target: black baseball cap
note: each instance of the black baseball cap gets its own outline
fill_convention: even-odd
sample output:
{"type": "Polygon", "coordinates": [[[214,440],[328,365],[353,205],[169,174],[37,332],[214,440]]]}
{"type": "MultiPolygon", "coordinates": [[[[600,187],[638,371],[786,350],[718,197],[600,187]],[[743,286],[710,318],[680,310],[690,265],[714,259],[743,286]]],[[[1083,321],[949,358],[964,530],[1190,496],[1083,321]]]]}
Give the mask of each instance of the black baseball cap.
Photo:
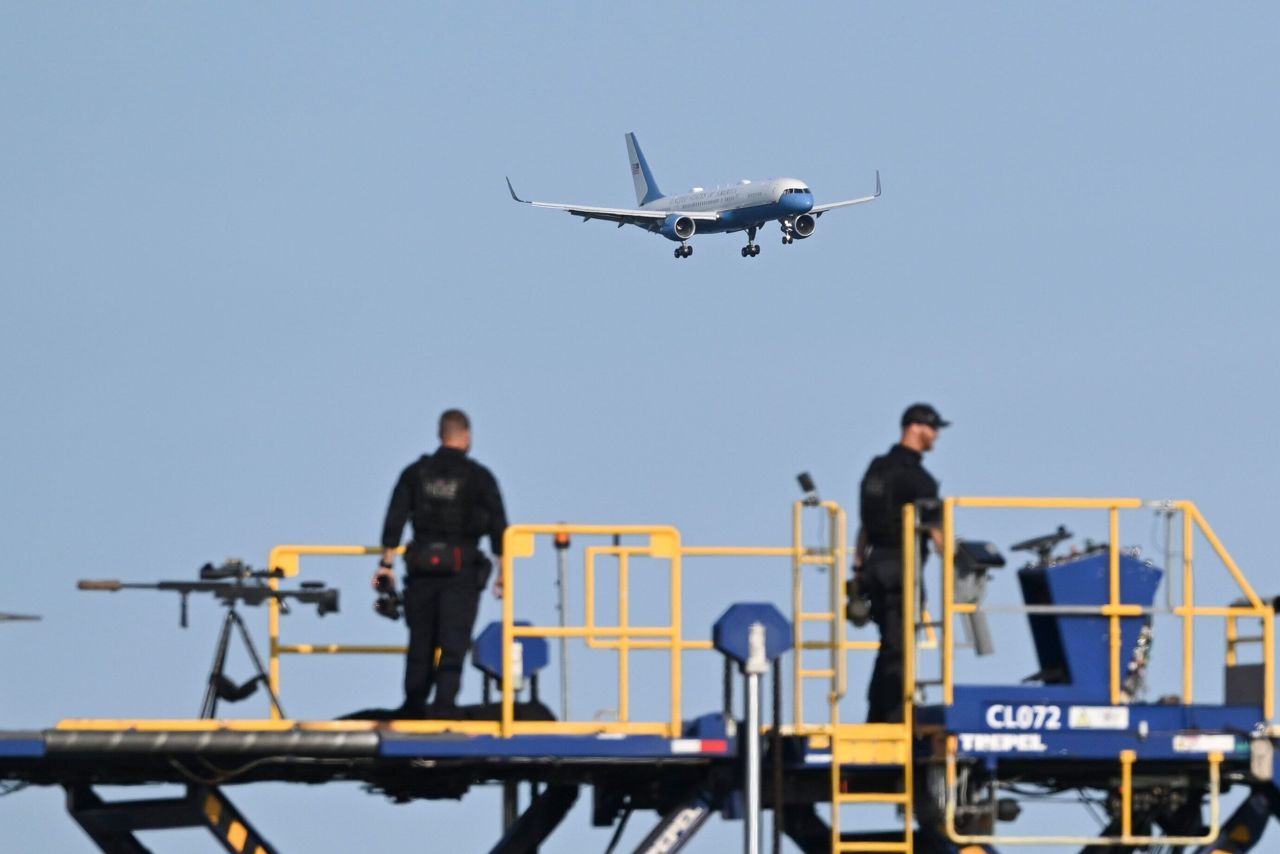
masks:
{"type": "Polygon", "coordinates": [[[908,407],[903,414],[901,420],[901,426],[904,428],[914,423],[918,423],[938,429],[944,428],[950,425],[949,421],[944,420],[933,406],[923,403],[917,403],[908,407]]]}

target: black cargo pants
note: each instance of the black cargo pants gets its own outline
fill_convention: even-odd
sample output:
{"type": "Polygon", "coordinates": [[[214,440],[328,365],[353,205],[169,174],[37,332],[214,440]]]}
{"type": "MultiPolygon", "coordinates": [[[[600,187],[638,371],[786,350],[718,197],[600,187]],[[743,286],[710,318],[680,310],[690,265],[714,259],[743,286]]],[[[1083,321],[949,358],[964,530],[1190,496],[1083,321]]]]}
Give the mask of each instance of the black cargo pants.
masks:
{"type": "Polygon", "coordinates": [[[863,570],[871,603],[871,616],[879,628],[880,646],[867,692],[868,706],[867,723],[897,723],[903,721],[902,700],[904,692],[903,608],[902,551],[897,548],[873,548],[864,565],[863,570]]]}
{"type": "Polygon", "coordinates": [[[405,617],[409,631],[409,639],[404,684],[406,710],[423,710],[434,686],[433,711],[455,708],[461,682],[462,665],[469,649],[480,596],[476,567],[470,566],[455,574],[443,577],[412,575],[407,578],[404,596],[405,617]],[[437,647],[441,651],[438,664],[435,655],[437,647]]]}

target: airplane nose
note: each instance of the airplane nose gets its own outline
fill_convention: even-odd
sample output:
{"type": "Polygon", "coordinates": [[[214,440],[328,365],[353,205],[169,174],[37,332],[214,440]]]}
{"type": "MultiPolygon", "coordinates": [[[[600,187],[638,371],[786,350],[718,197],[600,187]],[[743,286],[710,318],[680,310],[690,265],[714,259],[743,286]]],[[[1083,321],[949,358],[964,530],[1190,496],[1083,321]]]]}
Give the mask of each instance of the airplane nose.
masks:
{"type": "Polygon", "coordinates": [[[813,206],[813,196],[809,193],[795,193],[783,195],[782,200],[783,207],[793,214],[807,213],[813,206]]]}

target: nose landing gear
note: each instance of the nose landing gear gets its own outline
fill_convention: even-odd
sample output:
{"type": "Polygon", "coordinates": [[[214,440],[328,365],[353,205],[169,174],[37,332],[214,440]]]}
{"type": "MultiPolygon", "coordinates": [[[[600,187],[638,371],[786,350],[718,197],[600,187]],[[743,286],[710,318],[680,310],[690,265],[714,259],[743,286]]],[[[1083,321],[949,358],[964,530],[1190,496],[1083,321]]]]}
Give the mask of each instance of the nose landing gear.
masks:
{"type": "Polygon", "coordinates": [[[693,246],[682,242],[681,246],[674,250],[674,257],[679,258],[677,259],[690,257],[693,253],[693,246]]]}
{"type": "Polygon", "coordinates": [[[783,234],[782,239],[783,245],[788,245],[794,242],[794,232],[788,220],[781,223],[781,230],[783,234]]]}
{"type": "Polygon", "coordinates": [[[760,246],[755,243],[757,228],[753,226],[747,229],[748,235],[748,244],[740,250],[743,258],[757,256],[760,252],[760,246]]]}

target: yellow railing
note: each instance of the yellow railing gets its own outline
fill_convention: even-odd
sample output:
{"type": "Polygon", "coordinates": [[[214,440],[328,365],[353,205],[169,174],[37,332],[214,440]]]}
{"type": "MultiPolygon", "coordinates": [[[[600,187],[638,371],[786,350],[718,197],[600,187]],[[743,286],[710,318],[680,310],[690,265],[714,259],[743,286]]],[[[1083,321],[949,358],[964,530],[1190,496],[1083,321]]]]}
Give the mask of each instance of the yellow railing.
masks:
{"type": "MultiPolygon", "coordinates": [[[[589,731],[679,732],[684,652],[710,650],[710,640],[685,637],[682,623],[684,557],[758,557],[791,558],[795,655],[793,721],[796,732],[839,725],[839,706],[848,689],[847,652],[877,649],[878,642],[848,640],[844,617],[844,568],[849,562],[844,508],[827,501],[815,508],[829,525],[825,543],[817,547],[805,546],[802,517],[808,505],[797,501],[793,508],[793,544],[789,547],[684,546],[677,529],[667,526],[526,525],[509,528],[507,555],[501,568],[507,592],[503,605],[505,645],[523,637],[577,637],[593,648],[618,652],[618,721],[574,724],[589,731]],[[581,625],[560,627],[514,627],[514,561],[532,555],[536,537],[558,535],[643,537],[643,544],[589,546],[585,551],[585,620],[581,625]],[[632,721],[630,689],[631,652],[644,650],[669,653],[670,718],[662,721],[632,721]],[[632,626],[630,605],[631,563],[634,557],[658,558],[670,562],[670,623],[654,626],[632,626]],[[618,625],[608,626],[597,623],[596,582],[599,559],[607,556],[618,560],[618,625]],[[830,680],[829,713],[826,721],[805,724],[803,681],[817,678],[830,680]],[[803,594],[805,569],[818,564],[829,571],[826,609],[807,612],[803,594]],[[804,651],[830,651],[829,666],[809,670],[802,665],[804,651]],[[805,640],[802,627],[816,621],[830,624],[827,640],[805,640]]],[[[1227,635],[1227,664],[1235,664],[1237,645],[1257,640],[1263,648],[1265,716],[1274,718],[1274,611],[1258,597],[1199,510],[1190,502],[1145,503],[1137,499],[984,498],[947,498],[943,504],[941,658],[943,702],[954,702],[955,616],[975,612],[979,606],[954,601],[955,517],[957,508],[1105,510],[1110,526],[1108,601],[1094,612],[1109,620],[1109,683],[1112,703],[1123,703],[1120,618],[1140,616],[1154,610],[1121,602],[1119,575],[1119,511],[1153,506],[1182,513],[1182,603],[1171,610],[1183,625],[1183,701],[1190,704],[1194,696],[1194,635],[1196,618],[1225,618],[1227,635]],[[1247,605],[1197,606],[1192,551],[1195,531],[1203,535],[1235,581],[1247,605]],[[1241,638],[1236,623],[1242,618],[1259,620],[1263,631],[1258,638],[1241,638]]],[[[269,601],[270,683],[279,696],[281,683],[280,657],[291,654],[403,654],[404,645],[282,643],[279,605],[269,601]]],[[[296,577],[303,556],[363,556],[380,554],[378,546],[286,545],[272,549],[268,566],[296,577]]],[[[501,733],[509,734],[530,727],[545,729],[547,724],[517,724],[511,717],[514,702],[506,685],[501,733]]],[[[904,657],[912,671],[904,686],[914,686],[915,654],[904,657]]],[[[916,602],[911,601],[904,627],[914,627],[916,602]]],[[[905,536],[904,547],[914,548],[915,537],[905,536]]],[[[917,530],[914,520],[904,531],[917,530]]]]}
{"type": "MultiPolygon", "coordinates": [[[[788,558],[796,555],[796,547],[683,546],[678,530],[668,526],[518,525],[507,529],[502,567],[504,590],[503,619],[504,649],[523,637],[580,638],[591,648],[615,650],[618,654],[618,707],[616,721],[564,722],[515,722],[511,680],[503,680],[503,716],[500,722],[466,722],[466,731],[502,733],[573,732],[651,733],[677,737],[682,729],[683,653],[712,649],[711,640],[685,638],[682,626],[684,557],[755,557],[788,558]],[[519,580],[513,570],[516,561],[533,555],[537,537],[558,535],[577,537],[603,536],[645,539],[643,545],[595,545],[585,548],[585,619],[582,624],[559,627],[513,625],[519,580]],[[639,650],[669,652],[670,719],[659,721],[632,720],[630,689],[631,652],[639,650]],[[639,626],[631,624],[630,594],[633,557],[659,558],[670,563],[670,622],[661,625],[639,626]],[[617,625],[600,625],[597,620],[597,571],[600,558],[606,556],[618,559],[617,625]]],[[[269,676],[271,687],[279,696],[281,684],[280,657],[292,654],[404,654],[404,645],[283,643],[278,603],[269,602],[270,663],[269,676]]],[[[282,570],[285,577],[297,576],[303,556],[361,556],[381,554],[380,547],[336,545],[283,545],[272,549],[268,566],[282,570]]],[[[421,721],[405,725],[426,731],[459,727],[458,722],[421,721]]],[[[280,716],[272,709],[273,720],[280,716]]]]}
{"type": "MultiPolygon", "coordinates": [[[[682,626],[685,558],[791,558],[794,584],[801,584],[801,569],[819,562],[829,567],[830,602],[824,612],[803,612],[797,599],[795,641],[810,650],[830,650],[831,666],[822,674],[831,680],[832,715],[848,684],[844,653],[851,649],[876,649],[879,643],[844,640],[844,566],[846,558],[844,510],[830,501],[820,507],[830,520],[830,548],[805,549],[799,520],[805,505],[797,501],[794,512],[796,542],[786,547],[684,546],[679,531],[669,526],[518,525],[508,528],[504,541],[503,576],[503,637],[505,649],[522,638],[579,638],[591,649],[614,650],[618,656],[618,719],[610,721],[515,722],[514,717],[514,687],[508,677],[503,683],[503,715],[499,722],[466,722],[466,731],[502,733],[573,732],[647,733],[678,737],[683,724],[681,701],[683,690],[684,652],[711,650],[711,640],[686,637],[682,626]],[[627,545],[588,545],[584,550],[584,620],[580,625],[548,626],[515,626],[514,620],[519,582],[516,562],[534,555],[539,537],[627,537],[627,545]],[[670,718],[658,721],[633,720],[631,697],[631,654],[636,651],[665,652],[669,655],[670,718]],[[630,593],[635,557],[665,560],[669,566],[669,622],[659,625],[633,625],[630,593]],[[617,624],[605,626],[598,621],[597,582],[600,560],[607,557],[617,559],[617,624]],[[800,622],[823,617],[831,623],[828,641],[804,641],[800,636],[800,622]]],[[[269,609],[270,658],[269,677],[272,690],[281,693],[281,656],[293,654],[404,654],[404,645],[283,643],[279,606],[272,600],[269,609]]],[[[298,575],[303,556],[364,556],[381,554],[380,547],[336,545],[283,545],[272,549],[268,564],[290,578],[298,575]]],[[[432,731],[444,728],[458,729],[459,722],[422,721],[404,723],[411,728],[432,731]]]]}
{"type": "MultiPolygon", "coordinates": [[[[276,696],[280,697],[280,656],[287,654],[403,654],[406,648],[402,645],[289,644],[280,643],[280,603],[272,597],[268,603],[270,648],[269,653],[269,683],[276,696]]],[[[382,554],[382,547],[338,545],[282,545],[272,548],[268,558],[268,569],[282,571],[285,578],[299,575],[301,556],[360,556],[382,554]]],[[[271,709],[271,718],[276,721],[281,717],[274,703],[271,709]]],[[[274,590],[279,587],[278,579],[271,579],[270,585],[274,590]]],[[[404,548],[399,548],[396,554],[403,554],[404,548]]]]}
{"type": "MultiPolygon", "coordinates": [[[[790,547],[684,546],[676,529],[663,526],[581,526],[558,524],[512,526],[506,533],[503,566],[504,602],[504,645],[524,637],[580,637],[589,648],[615,650],[618,655],[618,721],[575,724],[596,731],[614,732],[641,731],[677,736],[683,727],[682,696],[683,654],[688,651],[712,650],[711,640],[686,638],[680,623],[683,608],[684,558],[791,558],[795,569],[818,561],[804,549],[799,538],[790,547]],[[533,556],[537,537],[611,536],[648,537],[646,545],[592,545],[584,550],[585,621],[582,626],[544,627],[514,625],[515,561],[533,556]],[[639,650],[669,653],[669,689],[671,700],[670,721],[632,721],[630,695],[630,654],[639,650]],[[670,623],[658,626],[635,626],[631,624],[630,594],[633,557],[665,559],[670,565],[670,623]],[[596,597],[599,562],[603,556],[617,559],[617,625],[602,625],[598,622],[596,597]]],[[[504,680],[502,734],[529,732],[529,725],[514,721],[514,693],[510,680],[504,680]]],[[[840,516],[838,548],[833,552],[837,569],[833,572],[832,595],[843,601],[843,576],[838,568],[844,559],[843,534],[843,510],[831,503],[825,509],[840,516]]],[[[838,652],[843,617],[833,621],[831,643],[809,642],[806,646],[832,649],[834,680],[842,682],[838,652]]],[[[830,612],[844,614],[842,604],[830,612]]],[[[797,501],[795,512],[798,516],[803,506],[797,501]]],[[[555,731],[565,731],[558,722],[555,731]]]]}
{"type": "MultiPolygon", "coordinates": [[[[1261,601],[1198,508],[1190,501],[1147,502],[1137,499],[1028,498],[999,498],[951,497],[943,501],[942,630],[942,680],[943,702],[949,706],[954,700],[954,616],[978,611],[977,605],[954,602],[955,537],[955,512],[957,508],[1088,510],[1106,510],[1109,524],[1108,601],[1091,612],[1109,618],[1110,699],[1114,705],[1127,702],[1122,688],[1121,637],[1120,618],[1148,614],[1155,610],[1121,602],[1119,511],[1147,508],[1181,512],[1182,518],[1182,605],[1173,608],[1171,613],[1182,620],[1183,658],[1182,702],[1190,704],[1194,697],[1194,635],[1196,618],[1226,618],[1228,636],[1228,663],[1235,663],[1235,621],[1241,617],[1261,620],[1264,674],[1264,714],[1268,721],[1274,717],[1274,611],[1261,601]],[[1196,605],[1193,560],[1194,534],[1199,530],[1234,580],[1248,605],[1220,607],[1196,605]]],[[[1174,568],[1166,567],[1166,573],[1171,576],[1174,568]]],[[[1072,608],[1072,614],[1080,614],[1080,608],[1072,608]]]]}

